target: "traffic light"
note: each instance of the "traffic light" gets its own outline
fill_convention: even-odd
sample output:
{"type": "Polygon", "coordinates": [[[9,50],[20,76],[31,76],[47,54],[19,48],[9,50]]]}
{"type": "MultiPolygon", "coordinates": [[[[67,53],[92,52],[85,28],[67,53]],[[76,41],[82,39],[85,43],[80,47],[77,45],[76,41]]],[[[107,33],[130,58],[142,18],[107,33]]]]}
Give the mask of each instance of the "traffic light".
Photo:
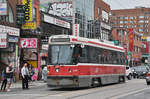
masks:
{"type": "Polygon", "coordinates": [[[16,8],[16,14],[17,12],[16,17],[16,21],[18,25],[25,24],[25,14],[24,5],[17,5],[16,8]]]}

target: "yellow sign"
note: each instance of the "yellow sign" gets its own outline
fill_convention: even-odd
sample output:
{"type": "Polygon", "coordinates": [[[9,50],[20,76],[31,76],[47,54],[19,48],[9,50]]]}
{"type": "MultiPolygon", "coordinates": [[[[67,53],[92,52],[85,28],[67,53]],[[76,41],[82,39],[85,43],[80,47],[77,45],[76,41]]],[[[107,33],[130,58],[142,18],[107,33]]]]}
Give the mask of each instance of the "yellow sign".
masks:
{"type": "Polygon", "coordinates": [[[32,20],[32,0],[23,0],[23,3],[25,11],[25,21],[27,22],[31,22],[32,20]]]}
{"type": "Polygon", "coordinates": [[[142,36],[141,39],[147,39],[147,36],[142,36]]]}
{"type": "Polygon", "coordinates": [[[26,23],[22,25],[22,29],[34,29],[32,30],[36,29],[36,23],[34,22],[29,22],[27,23],[26,23]]]}
{"type": "Polygon", "coordinates": [[[38,63],[37,61],[27,61],[28,64],[30,64],[35,68],[39,67],[38,66],[37,62],[38,63]]]}

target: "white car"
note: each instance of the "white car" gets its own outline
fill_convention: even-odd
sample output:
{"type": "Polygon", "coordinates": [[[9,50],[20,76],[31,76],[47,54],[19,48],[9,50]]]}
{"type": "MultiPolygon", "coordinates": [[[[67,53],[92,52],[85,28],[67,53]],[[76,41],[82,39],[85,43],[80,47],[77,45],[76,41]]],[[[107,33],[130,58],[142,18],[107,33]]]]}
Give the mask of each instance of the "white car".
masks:
{"type": "Polygon", "coordinates": [[[133,75],[133,71],[130,66],[126,66],[126,76],[128,80],[131,80],[133,75]]]}

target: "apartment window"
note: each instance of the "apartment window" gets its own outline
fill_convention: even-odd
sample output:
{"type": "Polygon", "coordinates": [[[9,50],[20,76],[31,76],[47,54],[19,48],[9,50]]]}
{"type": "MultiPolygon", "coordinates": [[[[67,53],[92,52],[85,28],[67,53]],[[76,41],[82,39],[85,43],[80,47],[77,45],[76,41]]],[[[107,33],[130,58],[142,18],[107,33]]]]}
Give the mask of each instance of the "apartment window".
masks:
{"type": "Polygon", "coordinates": [[[144,23],[144,20],[139,20],[139,23],[144,23]]]}
{"type": "Polygon", "coordinates": [[[124,21],[125,24],[129,23],[127,22],[129,21],[124,21]]]}
{"type": "Polygon", "coordinates": [[[133,21],[130,21],[130,23],[133,23],[133,21]]]}
{"type": "Polygon", "coordinates": [[[139,29],[139,32],[144,32],[143,29],[139,29]]]}
{"type": "Polygon", "coordinates": [[[119,17],[119,19],[124,19],[124,17],[119,17]]]}
{"type": "Polygon", "coordinates": [[[130,19],[134,19],[134,17],[130,17],[130,19]]]}
{"type": "Polygon", "coordinates": [[[120,27],[123,27],[123,25],[120,25],[120,27]]]}
{"type": "Polygon", "coordinates": [[[123,21],[118,22],[121,24],[123,24],[123,21]]]}
{"type": "Polygon", "coordinates": [[[145,26],[143,25],[138,25],[138,27],[142,27],[141,28],[145,26]]]}
{"type": "Polygon", "coordinates": [[[139,16],[139,18],[144,18],[144,16],[139,16]]]}
{"type": "Polygon", "coordinates": [[[150,17],[146,16],[145,15],[145,19],[148,19],[150,17]]]}
{"type": "Polygon", "coordinates": [[[124,17],[124,19],[128,19],[128,17],[124,17]]]}
{"type": "Polygon", "coordinates": [[[146,19],[145,23],[149,23],[148,19],[147,21],[146,19]]]}

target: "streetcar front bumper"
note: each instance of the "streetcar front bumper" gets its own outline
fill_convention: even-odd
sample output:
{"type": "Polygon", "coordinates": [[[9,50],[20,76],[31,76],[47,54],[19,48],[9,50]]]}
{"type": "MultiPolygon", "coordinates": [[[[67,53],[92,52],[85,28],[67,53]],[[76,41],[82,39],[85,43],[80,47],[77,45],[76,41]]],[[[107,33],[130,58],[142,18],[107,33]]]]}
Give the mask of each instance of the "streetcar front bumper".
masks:
{"type": "Polygon", "coordinates": [[[78,87],[79,86],[78,77],[76,76],[48,76],[47,79],[47,83],[48,87],[78,87]]]}

